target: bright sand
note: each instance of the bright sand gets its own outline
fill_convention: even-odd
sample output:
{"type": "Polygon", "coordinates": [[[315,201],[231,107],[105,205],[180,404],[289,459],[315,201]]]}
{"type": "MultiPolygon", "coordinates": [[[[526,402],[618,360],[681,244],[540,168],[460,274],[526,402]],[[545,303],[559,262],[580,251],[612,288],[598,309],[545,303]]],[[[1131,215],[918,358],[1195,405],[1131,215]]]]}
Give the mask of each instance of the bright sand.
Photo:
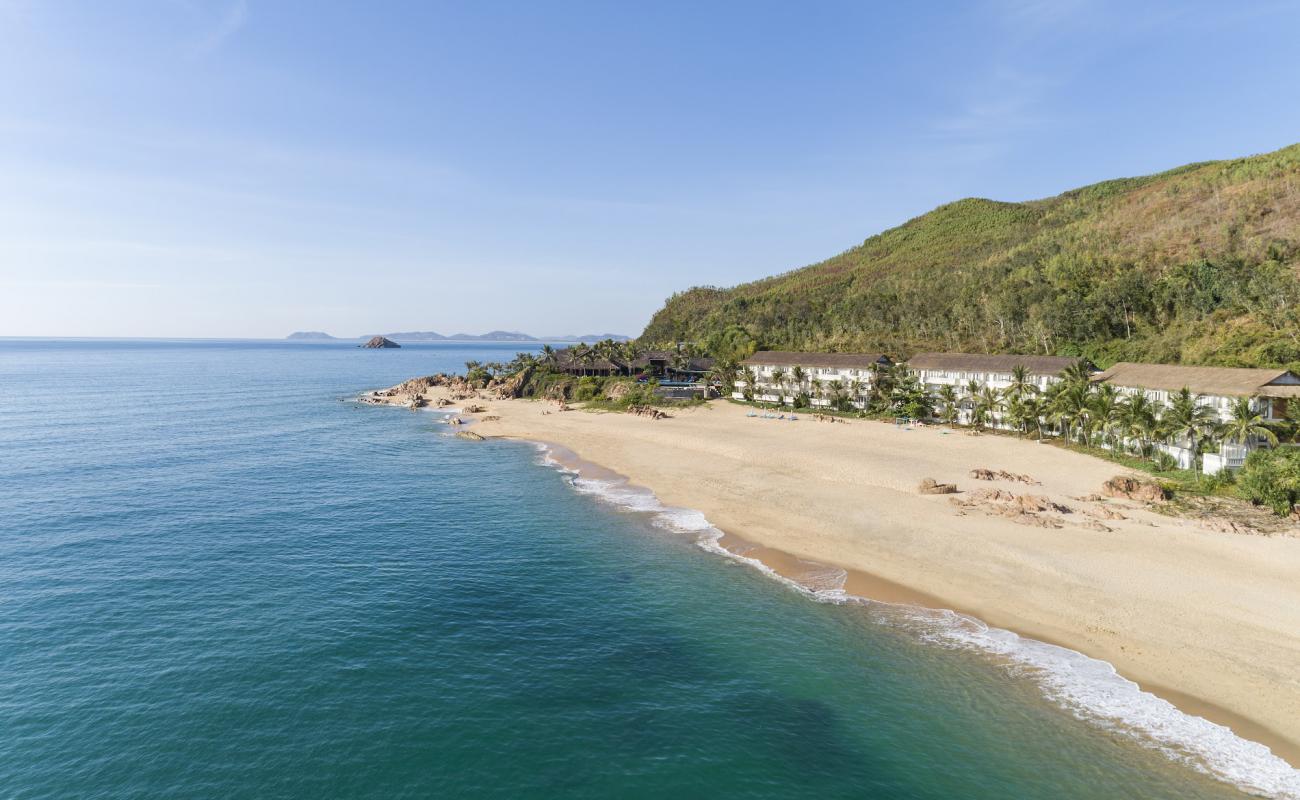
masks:
{"type": "Polygon", "coordinates": [[[501,419],[475,423],[476,433],[558,444],[653,491],[664,504],[698,510],[731,538],[759,546],[753,554],[778,571],[791,556],[846,568],[848,593],[961,611],[997,628],[1066,647],[1113,664],[1119,673],[1189,712],[1229,726],[1242,737],[1266,744],[1292,764],[1300,764],[1300,537],[1234,534],[1206,530],[1189,520],[1160,515],[1127,500],[1081,501],[1123,469],[1102,460],[1027,440],[929,429],[908,429],[870,420],[831,424],[801,414],[799,422],[748,417],[746,407],[721,400],[658,420],[626,414],[555,410],[554,403],[473,400],[501,419]],[[1044,496],[1070,507],[1062,528],[1037,527],[953,505],[947,495],[920,495],[915,488],[924,477],[957,484],[963,494],[989,488],[1044,496]],[[1028,474],[1042,485],[972,479],[967,473],[977,467],[1028,474]],[[1103,521],[1109,532],[1088,527],[1084,511],[1105,505],[1128,518],[1103,521]]]}

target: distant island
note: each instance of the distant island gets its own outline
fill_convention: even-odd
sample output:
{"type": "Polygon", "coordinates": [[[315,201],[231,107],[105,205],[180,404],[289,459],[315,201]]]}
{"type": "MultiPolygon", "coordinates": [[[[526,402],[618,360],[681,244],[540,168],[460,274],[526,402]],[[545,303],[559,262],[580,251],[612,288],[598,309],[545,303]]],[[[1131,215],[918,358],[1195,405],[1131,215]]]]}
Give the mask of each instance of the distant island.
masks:
{"type": "MultiPolygon", "coordinates": [[[[432,331],[413,331],[363,335],[355,339],[366,340],[378,337],[395,342],[472,341],[495,342],[553,342],[562,343],[595,342],[609,340],[621,342],[633,340],[631,336],[608,333],[535,337],[521,332],[500,330],[495,330],[479,335],[459,333],[448,336],[432,331]]],[[[322,331],[298,331],[287,336],[285,340],[300,341],[345,341],[348,337],[336,337],[322,331]]]]}
{"type": "Polygon", "coordinates": [[[373,336],[363,344],[357,347],[372,349],[384,349],[401,348],[399,344],[383,336],[373,336]]]}

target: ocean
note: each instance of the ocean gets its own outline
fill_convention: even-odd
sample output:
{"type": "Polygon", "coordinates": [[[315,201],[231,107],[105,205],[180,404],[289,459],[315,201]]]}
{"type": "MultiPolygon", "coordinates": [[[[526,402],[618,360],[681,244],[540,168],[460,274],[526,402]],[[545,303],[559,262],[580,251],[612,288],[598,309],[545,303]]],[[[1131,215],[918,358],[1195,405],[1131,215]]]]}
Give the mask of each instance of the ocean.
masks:
{"type": "MultiPolygon", "coordinates": [[[[965,637],[940,616],[801,590],[711,547],[707,521],[686,509],[665,509],[651,495],[558,469],[554,455],[528,442],[456,440],[431,412],[359,405],[358,392],[477,361],[508,360],[519,345],[433,344],[373,351],[338,342],[16,340],[0,341],[0,797],[12,798],[1097,798],[1228,798],[1245,796],[1231,781],[1282,798],[1296,778],[1243,740],[1208,733],[1187,719],[1156,721],[1192,738],[1152,739],[1151,720],[1100,719],[1044,674],[1051,670],[1022,655],[1033,645],[993,631],[965,637]]],[[[1098,691],[1117,691],[1118,678],[1099,674],[1098,691]]]]}

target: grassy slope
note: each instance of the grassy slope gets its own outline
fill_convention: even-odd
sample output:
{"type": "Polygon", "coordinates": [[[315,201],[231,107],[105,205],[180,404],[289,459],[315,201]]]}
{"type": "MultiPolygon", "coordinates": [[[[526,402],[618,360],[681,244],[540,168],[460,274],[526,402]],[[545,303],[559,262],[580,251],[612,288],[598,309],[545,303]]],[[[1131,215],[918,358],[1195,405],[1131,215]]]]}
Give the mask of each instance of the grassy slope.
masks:
{"type": "Polygon", "coordinates": [[[824,262],[730,289],[702,287],[674,295],[646,328],[644,340],[702,339],[730,325],[740,325],[767,347],[883,350],[904,354],[924,349],[1086,354],[1103,363],[1125,358],[1233,365],[1300,365],[1300,144],[1276,152],[1237,160],[1193,164],[1152,176],[1108,181],[1026,204],[967,199],[944,205],[824,262]]]}

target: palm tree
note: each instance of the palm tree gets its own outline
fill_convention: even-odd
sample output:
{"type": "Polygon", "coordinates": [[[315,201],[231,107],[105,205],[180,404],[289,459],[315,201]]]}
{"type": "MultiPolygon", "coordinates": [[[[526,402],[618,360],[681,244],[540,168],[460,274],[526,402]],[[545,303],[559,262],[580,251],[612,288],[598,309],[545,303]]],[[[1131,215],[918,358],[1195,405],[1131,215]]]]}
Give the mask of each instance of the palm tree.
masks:
{"type": "Polygon", "coordinates": [[[858,378],[854,378],[849,383],[849,391],[851,402],[855,404],[863,402],[863,396],[865,385],[863,381],[858,378]]]}
{"type": "Polygon", "coordinates": [[[831,403],[837,410],[844,411],[848,395],[848,385],[845,379],[842,377],[831,383],[831,403]]]}
{"type": "Polygon", "coordinates": [[[1025,402],[1028,398],[1010,396],[1010,386],[1003,393],[1008,396],[1005,402],[1005,413],[1004,420],[1015,429],[1019,437],[1023,437],[1029,420],[1025,402]]]}
{"type": "Polygon", "coordinates": [[[740,370],[740,377],[745,383],[743,394],[746,400],[753,401],[755,396],[754,394],[756,378],[754,370],[750,367],[746,366],[740,370]]]}
{"type": "Polygon", "coordinates": [[[577,366],[584,376],[586,372],[584,365],[590,357],[591,349],[586,343],[580,342],[569,349],[570,362],[571,366],[577,366]]]}
{"type": "Polygon", "coordinates": [[[1005,396],[1011,401],[1020,401],[1029,395],[1037,393],[1038,387],[1030,378],[1027,368],[1022,364],[1017,364],[1012,368],[1010,384],[1005,389],[1005,396]]]}
{"type": "Polygon", "coordinates": [[[1122,404],[1121,415],[1123,435],[1137,443],[1137,455],[1147,455],[1150,443],[1156,436],[1159,426],[1159,416],[1157,407],[1144,392],[1140,392],[1129,396],[1122,404]]]}
{"type": "Polygon", "coordinates": [[[804,384],[807,374],[801,366],[796,365],[792,368],[791,377],[795,386],[794,394],[798,394],[803,390],[804,384]]]}
{"type": "Polygon", "coordinates": [[[1215,426],[1214,414],[1208,407],[1200,403],[1201,395],[1194,395],[1187,386],[1173,396],[1168,409],[1162,418],[1166,428],[1167,435],[1172,439],[1186,439],[1192,453],[1194,467],[1202,438],[1211,434],[1215,426]]]}
{"type": "Polygon", "coordinates": [[[991,386],[985,386],[980,389],[975,399],[975,418],[977,427],[982,428],[986,420],[996,423],[996,414],[1002,407],[1002,402],[999,391],[991,386]]]}
{"type": "Polygon", "coordinates": [[[1035,425],[1037,434],[1036,438],[1041,441],[1043,437],[1043,424],[1046,406],[1043,400],[1036,396],[1032,395],[1019,400],[1023,419],[1027,422],[1031,422],[1035,425]]]}
{"type": "Polygon", "coordinates": [[[558,363],[558,358],[556,350],[550,344],[544,344],[541,349],[541,358],[542,362],[548,369],[552,369],[556,367],[558,363]]]}
{"type": "Polygon", "coordinates": [[[599,342],[595,345],[594,351],[598,359],[606,361],[616,370],[617,366],[614,361],[620,351],[619,345],[611,339],[606,339],[599,342]]]}
{"type": "Polygon", "coordinates": [[[771,378],[772,384],[776,387],[778,399],[778,404],[784,404],[784,386],[786,375],[784,368],[777,367],[772,371],[771,378]]]}
{"type": "Polygon", "coordinates": [[[707,385],[711,386],[715,383],[719,385],[723,396],[728,396],[735,390],[735,383],[736,367],[732,362],[724,360],[718,360],[710,370],[706,379],[707,385]]]}
{"type": "Polygon", "coordinates": [[[810,397],[813,399],[822,399],[824,392],[824,388],[823,381],[818,378],[812,378],[809,383],[810,389],[810,397]]]}
{"type": "Polygon", "coordinates": [[[1076,429],[1082,438],[1086,436],[1091,415],[1089,404],[1091,384],[1078,382],[1068,383],[1063,381],[1061,390],[1054,394],[1049,411],[1052,418],[1060,424],[1067,439],[1073,439],[1076,429]]]}
{"type": "Polygon", "coordinates": [[[1091,399],[1090,406],[1090,412],[1092,420],[1101,431],[1104,443],[1113,448],[1116,442],[1114,433],[1122,429],[1122,416],[1123,406],[1118,389],[1113,384],[1101,384],[1096,390],[1091,399]]]}
{"type": "Polygon", "coordinates": [[[1075,386],[1080,385],[1087,385],[1091,382],[1092,370],[1090,366],[1086,360],[1079,359],[1063,370],[1059,375],[1065,383],[1075,386]]]}
{"type": "Polygon", "coordinates": [[[1274,431],[1266,426],[1263,416],[1256,411],[1249,397],[1238,397],[1233,402],[1230,409],[1231,418],[1221,427],[1221,434],[1226,442],[1244,445],[1248,443],[1252,437],[1264,439],[1275,447],[1278,443],[1278,438],[1274,431]]]}
{"type": "Polygon", "coordinates": [[[950,427],[953,426],[959,414],[959,400],[956,389],[953,385],[946,384],[941,386],[938,392],[938,398],[942,405],[942,414],[941,418],[944,423],[950,427]]]}

